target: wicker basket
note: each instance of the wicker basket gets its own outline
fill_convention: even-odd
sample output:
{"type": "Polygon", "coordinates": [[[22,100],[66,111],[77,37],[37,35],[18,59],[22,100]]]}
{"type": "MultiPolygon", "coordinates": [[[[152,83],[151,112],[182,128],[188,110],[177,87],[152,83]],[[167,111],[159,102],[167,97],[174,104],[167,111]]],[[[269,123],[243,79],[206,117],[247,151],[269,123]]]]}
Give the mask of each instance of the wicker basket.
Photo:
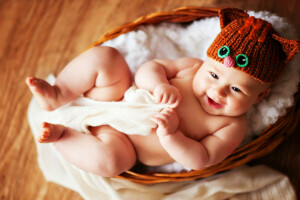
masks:
{"type": "MultiPolygon", "coordinates": [[[[271,125],[261,132],[258,138],[243,146],[235,150],[231,155],[221,162],[213,166],[200,170],[194,170],[189,172],[175,173],[140,173],[129,171],[123,173],[116,178],[119,178],[129,180],[140,183],[147,184],[166,182],[174,182],[190,180],[207,177],[220,172],[232,169],[271,152],[273,150],[281,143],[286,136],[294,131],[300,121],[298,116],[300,116],[299,101],[299,90],[295,95],[295,105],[287,110],[286,115],[278,119],[275,124],[271,125]]],[[[142,25],[153,24],[157,24],[162,22],[183,23],[191,22],[195,20],[207,17],[213,17],[218,16],[219,9],[210,8],[188,7],[182,7],[172,11],[166,12],[152,13],[141,17],[132,22],[119,27],[107,33],[103,36],[95,43],[91,47],[101,44],[106,41],[114,38],[124,33],[126,33],[136,29],[142,25]]]]}

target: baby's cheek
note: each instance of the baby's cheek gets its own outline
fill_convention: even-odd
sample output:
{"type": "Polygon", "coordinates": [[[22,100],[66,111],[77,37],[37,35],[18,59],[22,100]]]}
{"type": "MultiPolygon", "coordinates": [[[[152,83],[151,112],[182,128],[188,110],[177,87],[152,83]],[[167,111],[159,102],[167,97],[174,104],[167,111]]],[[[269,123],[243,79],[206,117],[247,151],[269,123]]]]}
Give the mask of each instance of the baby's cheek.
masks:
{"type": "Polygon", "coordinates": [[[247,101],[239,100],[237,101],[233,101],[231,105],[231,112],[234,112],[231,114],[235,114],[236,116],[241,115],[248,111],[249,108],[251,107],[247,101]]]}
{"type": "Polygon", "coordinates": [[[200,81],[196,82],[193,84],[193,91],[196,96],[198,96],[202,94],[203,92],[203,86],[202,82],[198,82],[200,81]]]}
{"type": "Polygon", "coordinates": [[[212,83],[211,82],[208,78],[205,77],[203,78],[199,81],[199,87],[202,92],[207,90],[212,87],[212,83]]]}

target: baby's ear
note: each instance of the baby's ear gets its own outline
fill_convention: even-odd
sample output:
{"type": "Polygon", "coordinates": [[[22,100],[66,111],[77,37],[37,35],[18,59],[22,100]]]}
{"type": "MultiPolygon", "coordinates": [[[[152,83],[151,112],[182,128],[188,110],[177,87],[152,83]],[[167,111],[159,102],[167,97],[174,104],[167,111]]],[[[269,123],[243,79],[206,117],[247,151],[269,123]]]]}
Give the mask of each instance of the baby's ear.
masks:
{"type": "Polygon", "coordinates": [[[272,37],[280,43],[282,47],[282,49],[285,53],[287,58],[286,57],[285,63],[289,62],[298,52],[299,50],[300,44],[298,40],[292,40],[283,38],[280,36],[274,33],[273,35],[272,33],[272,37]]]}
{"type": "Polygon", "coordinates": [[[271,90],[271,88],[267,88],[267,89],[260,93],[255,102],[255,104],[258,104],[262,99],[270,94],[271,90]]]}
{"type": "Polygon", "coordinates": [[[242,10],[241,9],[233,8],[224,8],[219,11],[220,24],[221,28],[222,29],[230,23],[230,22],[239,18],[243,18],[248,17],[250,16],[242,10]]]}

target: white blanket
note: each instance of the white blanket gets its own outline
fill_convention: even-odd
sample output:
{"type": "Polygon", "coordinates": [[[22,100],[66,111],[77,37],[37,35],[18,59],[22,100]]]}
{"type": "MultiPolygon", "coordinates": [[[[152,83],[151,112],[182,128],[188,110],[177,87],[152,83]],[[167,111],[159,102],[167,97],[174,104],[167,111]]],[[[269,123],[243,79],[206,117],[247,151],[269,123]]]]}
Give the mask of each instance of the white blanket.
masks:
{"type": "MultiPolygon", "coordinates": [[[[78,192],[84,199],[140,199],[149,200],[153,199],[157,200],[162,199],[227,199],[295,199],[295,194],[287,178],[283,175],[268,168],[260,166],[251,168],[245,167],[241,168],[219,175],[213,176],[207,179],[174,183],[168,183],[149,185],[142,185],[123,180],[111,178],[103,178],[83,171],[73,166],[61,156],[51,144],[37,144],[39,166],[48,181],[55,182],[78,192]]],[[[206,56],[206,49],[220,30],[218,17],[197,21],[186,27],[172,24],[162,24],[159,26],[151,26],[141,27],[138,31],[134,31],[124,34],[113,40],[108,41],[104,45],[112,46],[118,49],[123,54],[133,73],[141,63],[153,58],[165,58],[172,59],[184,56],[190,56],[199,57],[204,60],[206,56]]],[[[286,108],[293,104],[293,94],[297,91],[297,87],[299,80],[299,56],[288,67],[279,84],[272,88],[272,94],[266,99],[252,109],[248,114],[249,118],[250,132],[249,138],[271,123],[274,123],[279,117],[285,113],[286,108]]],[[[273,24],[276,30],[286,37],[293,38],[291,35],[295,35],[292,28],[284,20],[277,16],[266,12],[262,12],[256,13],[250,12],[248,13],[269,21],[273,24]]],[[[30,126],[34,135],[36,136],[44,119],[43,112],[38,106],[34,99],[29,106],[28,115],[30,126]]],[[[78,129],[86,130],[86,125],[102,119],[91,118],[85,119],[84,117],[78,120],[85,123],[74,124],[78,129]]],[[[77,103],[84,104],[88,101],[80,99],[77,103]]],[[[146,133],[147,131],[134,130],[139,133],[146,133]]],[[[65,119],[66,125],[73,122],[65,119]]],[[[149,124],[148,128],[142,129],[148,129],[154,125],[149,124]]],[[[92,105],[96,102],[88,100],[92,105]]],[[[77,112],[82,114],[82,109],[77,112]]],[[[68,109],[67,106],[61,109],[68,109]]]]}
{"type": "MultiPolygon", "coordinates": [[[[90,134],[88,127],[90,126],[94,127],[104,125],[109,125],[117,130],[126,134],[139,135],[146,135],[150,133],[151,129],[155,128],[156,124],[150,120],[151,117],[158,113],[168,105],[164,104],[156,104],[153,96],[147,90],[138,89],[134,86],[131,86],[126,92],[122,101],[118,102],[112,102],[96,101],[85,97],[81,97],[53,111],[49,112],[41,110],[35,113],[36,117],[43,121],[55,124],[60,124],[74,129],[78,131],[90,134]]],[[[55,82],[53,76],[49,76],[47,80],[51,83],[55,82]]]]}

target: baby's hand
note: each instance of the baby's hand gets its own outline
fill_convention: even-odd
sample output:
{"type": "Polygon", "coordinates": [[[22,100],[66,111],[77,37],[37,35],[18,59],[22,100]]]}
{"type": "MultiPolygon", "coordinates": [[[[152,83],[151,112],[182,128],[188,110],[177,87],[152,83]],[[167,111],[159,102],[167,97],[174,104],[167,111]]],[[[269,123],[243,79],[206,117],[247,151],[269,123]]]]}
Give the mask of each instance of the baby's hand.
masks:
{"type": "Polygon", "coordinates": [[[181,95],[178,89],[175,87],[169,84],[160,84],[154,89],[153,94],[157,103],[162,103],[171,105],[170,106],[170,107],[175,108],[180,104],[181,100],[181,95]]]}
{"type": "Polygon", "coordinates": [[[164,108],[160,113],[152,117],[151,120],[155,122],[158,126],[157,131],[157,135],[160,136],[165,136],[173,134],[177,131],[179,123],[179,119],[176,111],[172,108],[164,108]]]}

